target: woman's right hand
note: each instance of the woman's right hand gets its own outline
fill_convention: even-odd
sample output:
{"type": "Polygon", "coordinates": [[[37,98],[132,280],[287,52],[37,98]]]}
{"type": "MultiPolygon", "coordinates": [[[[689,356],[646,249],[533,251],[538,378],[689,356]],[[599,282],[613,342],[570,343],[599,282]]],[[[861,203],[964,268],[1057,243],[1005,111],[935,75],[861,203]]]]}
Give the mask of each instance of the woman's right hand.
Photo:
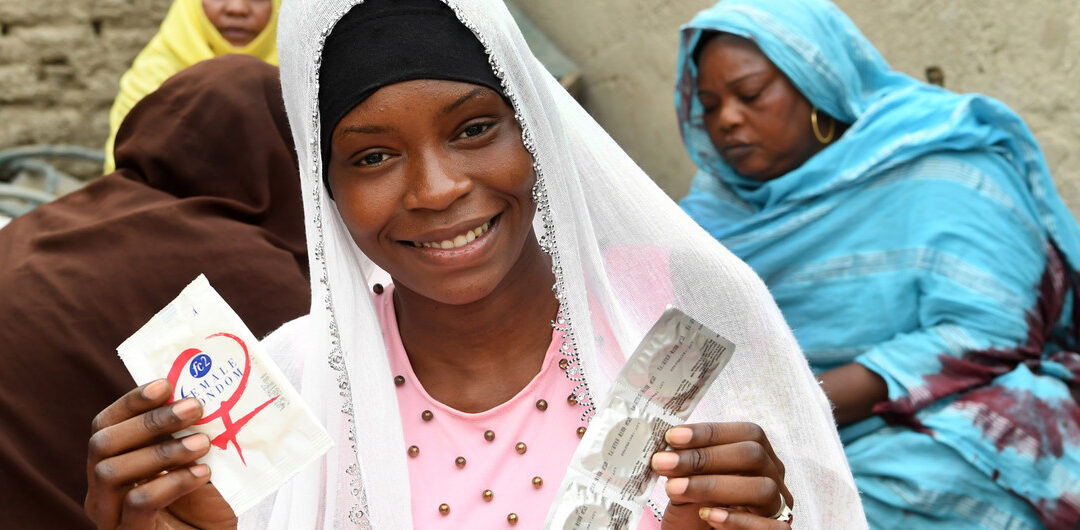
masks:
{"type": "Polygon", "coordinates": [[[210,439],[204,434],[194,434],[176,440],[170,435],[195,423],[202,417],[202,406],[198,400],[189,397],[167,405],[172,392],[169,382],[161,379],[130,391],[102,411],[93,421],[87,461],[88,490],[84,506],[86,512],[99,528],[236,528],[237,519],[232,510],[215,488],[209,484],[211,470],[204,464],[193,464],[210,450],[210,439]]]}

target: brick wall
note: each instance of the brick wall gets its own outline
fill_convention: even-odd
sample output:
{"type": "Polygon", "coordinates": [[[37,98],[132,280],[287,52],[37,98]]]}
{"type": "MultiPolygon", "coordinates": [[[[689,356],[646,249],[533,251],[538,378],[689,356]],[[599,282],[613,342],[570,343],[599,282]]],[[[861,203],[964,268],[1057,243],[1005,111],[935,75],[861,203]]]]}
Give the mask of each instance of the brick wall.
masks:
{"type": "Polygon", "coordinates": [[[0,148],[35,143],[65,143],[101,148],[108,131],[108,111],[118,89],[118,81],[135,56],[155,33],[169,6],[171,0],[0,0],[0,148]]]}

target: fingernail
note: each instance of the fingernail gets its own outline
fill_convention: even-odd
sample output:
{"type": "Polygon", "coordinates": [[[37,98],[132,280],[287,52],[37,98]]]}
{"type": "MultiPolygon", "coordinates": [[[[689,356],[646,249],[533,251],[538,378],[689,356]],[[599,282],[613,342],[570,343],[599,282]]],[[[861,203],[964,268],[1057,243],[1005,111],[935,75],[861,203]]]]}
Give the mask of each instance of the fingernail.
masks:
{"type": "Polygon", "coordinates": [[[668,479],[666,488],[668,495],[681,495],[687,491],[689,479],[684,477],[668,479]]]}
{"type": "Polygon", "coordinates": [[[167,384],[166,379],[159,379],[148,384],[143,388],[142,393],[143,397],[150,400],[154,400],[159,399],[164,396],[167,384]]]}
{"type": "Polygon", "coordinates": [[[174,404],[172,410],[177,417],[185,420],[195,418],[199,413],[199,404],[197,400],[193,398],[186,398],[174,404]]]}
{"type": "Polygon", "coordinates": [[[201,478],[208,476],[210,472],[210,470],[208,466],[204,464],[199,464],[189,468],[190,472],[196,477],[201,478]]]}
{"type": "Polygon", "coordinates": [[[206,449],[210,443],[208,436],[201,434],[196,434],[186,437],[181,440],[182,445],[189,451],[200,451],[206,449]]]}
{"type": "Polygon", "coordinates": [[[673,452],[666,451],[655,453],[652,458],[652,466],[655,471],[668,471],[674,469],[677,465],[679,461],[679,456],[673,452]]]}
{"type": "Polygon", "coordinates": [[[667,431],[665,435],[665,440],[672,445],[684,445],[689,443],[692,439],[693,431],[687,427],[675,427],[667,431]]]}
{"type": "Polygon", "coordinates": [[[714,523],[721,523],[727,520],[729,514],[726,510],[718,508],[701,508],[699,511],[700,518],[706,521],[714,523]]]}

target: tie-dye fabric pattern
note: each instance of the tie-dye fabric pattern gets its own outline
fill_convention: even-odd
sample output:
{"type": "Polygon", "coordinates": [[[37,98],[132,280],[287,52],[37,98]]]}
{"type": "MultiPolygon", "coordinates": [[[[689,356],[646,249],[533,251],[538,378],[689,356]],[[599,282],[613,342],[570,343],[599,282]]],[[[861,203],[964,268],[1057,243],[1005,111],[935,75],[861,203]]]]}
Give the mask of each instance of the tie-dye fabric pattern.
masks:
{"type": "Polygon", "coordinates": [[[850,20],[830,2],[815,0],[726,0],[701,13],[682,30],[675,102],[687,150],[700,169],[682,206],[693,218],[763,276],[817,372],[855,361],[864,365],[887,381],[890,400],[875,407],[879,415],[841,430],[871,526],[883,528],[1070,528],[1080,522],[1080,358],[1074,325],[1080,231],[1057,194],[1038,145],[1020,118],[999,102],[980,95],[958,95],[894,72],[850,20]],[[788,174],[764,183],[741,178],[721,159],[704,129],[691,54],[705,30],[725,31],[753,40],[814,105],[851,126],[840,139],[788,174]]]}

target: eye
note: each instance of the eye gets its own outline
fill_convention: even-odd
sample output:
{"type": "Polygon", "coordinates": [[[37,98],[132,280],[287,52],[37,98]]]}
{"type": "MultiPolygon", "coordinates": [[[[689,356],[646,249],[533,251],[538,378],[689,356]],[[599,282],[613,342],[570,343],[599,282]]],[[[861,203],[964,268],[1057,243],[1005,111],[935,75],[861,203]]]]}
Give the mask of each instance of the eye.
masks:
{"type": "Polygon", "coordinates": [[[739,96],[741,101],[745,103],[751,103],[757,99],[760,95],[762,91],[757,91],[750,94],[743,94],[739,96]]]}
{"type": "Polygon", "coordinates": [[[387,160],[390,156],[386,153],[380,152],[376,152],[365,155],[356,161],[355,165],[362,166],[370,166],[379,164],[387,160]]]}
{"type": "Polygon", "coordinates": [[[767,84],[763,86],[759,84],[756,86],[750,86],[737,92],[739,99],[745,103],[751,103],[757,99],[768,87],[769,85],[767,84]]]}
{"type": "Polygon", "coordinates": [[[718,109],[720,105],[718,98],[711,94],[701,94],[698,96],[698,100],[702,107],[704,113],[709,114],[718,109]]]}
{"type": "Polygon", "coordinates": [[[465,127],[459,135],[459,138],[472,138],[477,137],[488,131],[493,126],[489,123],[477,123],[465,127]]]}

